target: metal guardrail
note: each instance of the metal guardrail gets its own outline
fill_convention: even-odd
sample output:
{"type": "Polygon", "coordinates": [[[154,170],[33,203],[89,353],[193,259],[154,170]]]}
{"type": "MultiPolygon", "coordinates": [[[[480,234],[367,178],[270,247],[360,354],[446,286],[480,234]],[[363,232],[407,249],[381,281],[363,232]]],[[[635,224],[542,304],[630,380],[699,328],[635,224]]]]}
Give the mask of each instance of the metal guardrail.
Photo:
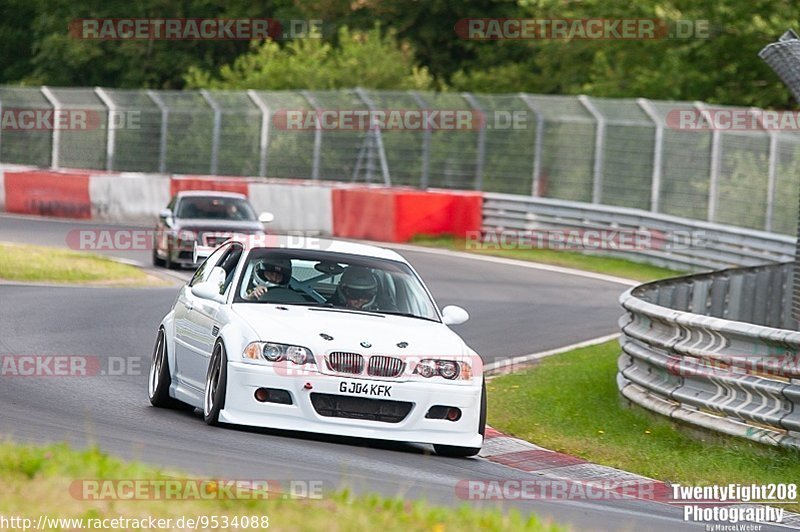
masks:
{"type": "Polygon", "coordinates": [[[792,263],[720,271],[648,283],[626,291],[619,300],[627,312],[620,320],[622,353],[618,361],[617,384],[623,396],[638,405],[682,422],[768,444],[800,448],[800,333],[791,317],[792,263]]]}
{"type": "Polygon", "coordinates": [[[650,236],[647,245],[622,251],[610,249],[602,251],[614,255],[684,271],[712,270],[734,266],[752,266],[793,260],[795,248],[795,237],[694,220],[629,208],[552,199],[494,193],[484,193],[483,222],[484,240],[488,242],[495,235],[511,240],[528,232],[561,230],[581,232],[592,231],[627,231],[650,236]]]}

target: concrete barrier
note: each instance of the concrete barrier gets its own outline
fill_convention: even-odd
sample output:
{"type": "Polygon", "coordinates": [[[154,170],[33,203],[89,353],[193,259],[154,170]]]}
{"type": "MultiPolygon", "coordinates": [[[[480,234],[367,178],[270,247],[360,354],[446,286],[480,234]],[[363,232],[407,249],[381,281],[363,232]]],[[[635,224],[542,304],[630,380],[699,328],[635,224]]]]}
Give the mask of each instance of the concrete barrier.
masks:
{"type": "Polygon", "coordinates": [[[286,184],[278,182],[250,183],[248,196],[258,214],[265,211],[272,212],[275,216],[275,221],[268,225],[270,229],[278,232],[297,231],[317,231],[325,235],[333,235],[333,216],[332,187],[308,184],[286,184]]]}
{"type": "Polygon", "coordinates": [[[159,211],[166,207],[171,197],[170,193],[171,179],[167,176],[156,174],[124,174],[103,174],[90,176],[89,187],[93,219],[117,223],[153,224],[159,211]]]}
{"type": "Polygon", "coordinates": [[[7,212],[82,219],[90,219],[92,214],[89,192],[89,174],[81,172],[60,172],[48,170],[25,170],[21,171],[4,171],[5,208],[7,212]]]}

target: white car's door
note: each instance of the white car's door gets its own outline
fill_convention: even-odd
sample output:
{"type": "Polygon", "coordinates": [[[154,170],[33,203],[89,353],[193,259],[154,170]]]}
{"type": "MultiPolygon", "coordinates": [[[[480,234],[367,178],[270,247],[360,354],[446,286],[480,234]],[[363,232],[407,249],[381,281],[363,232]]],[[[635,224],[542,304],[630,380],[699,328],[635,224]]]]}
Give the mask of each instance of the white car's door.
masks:
{"type": "Polygon", "coordinates": [[[200,298],[192,294],[191,287],[202,282],[207,281],[215,265],[219,262],[230,246],[224,246],[212,253],[198,269],[189,284],[183,287],[176,301],[175,308],[175,358],[176,362],[175,373],[178,382],[200,391],[204,390],[205,380],[205,372],[210,354],[209,342],[212,334],[211,325],[206,322],[208,317],[214,310],[208,308],[208,304],[213,302],[200,298]],[[204,361],[205,366],[202,372],[199,367],[204,361]]]}
{"type": "Polygon", "coordinates": [[[187,338],[185,344],[187,348],[183,366],[186,380],[193,386],[201,390],[204,389],[209,362],[222,324],[218,319],[226,300],[233,281],[235,270],[242,253],[242,247],[238,244],[232,244],[221,248],[222,253],[218,257],[206,279],[212,281],[220,286],[219,293],[219,300],[208,299],[196,296],[189,292],[186,299],[191,305],[191,309],[187,309],[186,318],[186,333],[191,332],[191,338],[187,338]]]}

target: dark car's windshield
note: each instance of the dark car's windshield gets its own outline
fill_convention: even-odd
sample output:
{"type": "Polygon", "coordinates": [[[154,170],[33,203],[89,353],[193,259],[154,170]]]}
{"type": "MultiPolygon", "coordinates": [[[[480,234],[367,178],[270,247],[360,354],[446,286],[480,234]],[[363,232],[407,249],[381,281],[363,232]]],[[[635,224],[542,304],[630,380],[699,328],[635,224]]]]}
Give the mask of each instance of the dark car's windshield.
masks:
{"type": "Polygon", "coordinates": [[[303,305],[400,315],[439,321],[435,306],[419,279],[406,264],[396,261],[338,253],[304,250],[253,249],[247,258],[234,301],[303,305]]]}
{"type": "Polygon", "coordinates": [[[251,206],[245,199],[232,197],[205,196],[182,197],[178,204],[176,216],[180,218],[207,219],[242,221],[255,221],[257,218],[251,206]]]}

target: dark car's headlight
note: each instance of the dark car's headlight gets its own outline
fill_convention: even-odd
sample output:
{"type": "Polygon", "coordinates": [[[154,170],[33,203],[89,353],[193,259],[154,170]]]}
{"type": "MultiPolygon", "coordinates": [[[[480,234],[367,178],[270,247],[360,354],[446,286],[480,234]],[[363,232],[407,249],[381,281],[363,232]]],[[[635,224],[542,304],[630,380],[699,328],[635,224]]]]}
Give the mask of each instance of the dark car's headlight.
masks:
{"type": "Polygon", "coordinates": [[[297,365],[311,364],[315,364],[315,360],[311,351],[304,347],[300,346],[268,342],[252,342],[245,347],[242,356],[246,361],[277,363],[275,362],[289,361],[297,365]]]}

